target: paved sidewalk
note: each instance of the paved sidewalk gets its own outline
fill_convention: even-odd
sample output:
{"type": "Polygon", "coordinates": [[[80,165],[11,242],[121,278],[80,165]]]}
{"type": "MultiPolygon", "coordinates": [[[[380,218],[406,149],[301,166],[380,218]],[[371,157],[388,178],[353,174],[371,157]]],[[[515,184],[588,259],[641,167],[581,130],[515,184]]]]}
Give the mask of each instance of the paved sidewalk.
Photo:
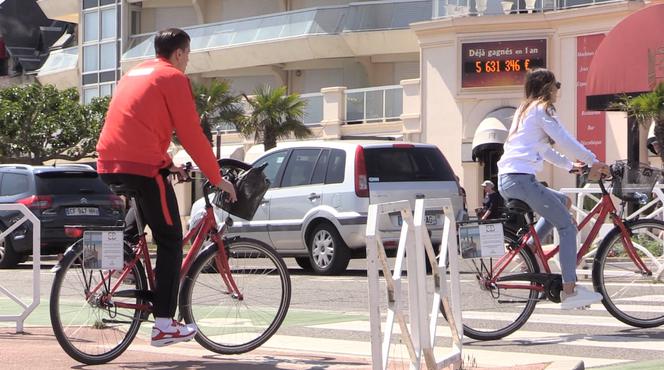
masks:
{"type": "MultiPolygon", "coordinates": [[[[370,359],[341,357],[326,354],[320,356],[309,354],[269,351],[258,349],[248,354],[236,356],[224,356],[205,351],[203,356],[200,351],[192,349],[201,347],[194,342],[159,348],[150,346],[144,339],[138,337],[127,351],[111,363],[94,367],[94,369],[205,369],[263,370],[274,369],[328,369],[332,370],[353,369],[371,369],[370,359]]],[[[24,334],[16,334],[14,328],[0,328],[0,367],[4,370],[46,369],[61,369],[86,367],[72,359],[61,349],[50,328],[38,327],[27,327],[24,334]]]]}
{"type": "MultiPolygon", "coordinates": [[[[329,353],[333,349],[327,348],[326,353],[316,354],[260,348],[250,353],[236,356],[222,356],[204,350],[195,341],[162,348],[151,347],[144,338],[137,337],[127,351],[111,363],[93,367],[97,369],[223,369],[259,370],[276,369],[321,369],[340,370],[344,369],[363,370],[371,369],[371,358],[346,356],[329,353]]],[[[14,328],[2,327],[0,331],[0,363],[3,370],[85,368],[63,352],[49,327],[27,327],[24,334],[16,334],[14,328]]],[[[512,367],[486,367],[487,364],[477,365],[473,363],[467,364],[466,369],[485,370],[564,370],[583,369],[583,363],[562,362],[542,363],[512,367]]],[[[405,361],[391,364],[391,369],[403,369],[409,367],[405,361]]]]}

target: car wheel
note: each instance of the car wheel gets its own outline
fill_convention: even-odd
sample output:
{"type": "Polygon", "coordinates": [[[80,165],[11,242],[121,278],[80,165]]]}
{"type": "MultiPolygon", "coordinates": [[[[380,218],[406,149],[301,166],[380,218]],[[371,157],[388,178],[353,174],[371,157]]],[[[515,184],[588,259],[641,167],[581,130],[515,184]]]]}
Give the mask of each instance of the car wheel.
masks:
{"type": "Polygon", "coordinates": [[[0,240],[0,268],[4,269],[16,267],[21,259],[21,255],[15,252],[12,246],[8,236],[0,240]]]}
{"type": "Polygon", "coordinates": [[[339,274],[345,271],[348,265],[351,255],[350,251],[339,234],[335,227],[328,223],[324,223],[315,227],[309,238],[310,263],[315,272],[322,275],[332,275],[339,274]]]}
{"type": "Polygon", "coordinates": [[[311,262],[309,257],[296,257],[294,258],[298,266],[300,267],[305,271],[311,271],[313,270],[311,262]]]}

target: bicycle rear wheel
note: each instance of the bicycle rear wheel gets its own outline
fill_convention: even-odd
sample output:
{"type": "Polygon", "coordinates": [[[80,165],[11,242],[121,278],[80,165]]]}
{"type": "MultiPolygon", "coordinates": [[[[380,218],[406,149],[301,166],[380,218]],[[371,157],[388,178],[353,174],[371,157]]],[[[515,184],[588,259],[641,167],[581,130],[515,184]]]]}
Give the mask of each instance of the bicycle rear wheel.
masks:
{"type": "Polygon", "coordinates": [[[257,240],[241,238],[227,240],[226,247],[230,271],[242,297],[229,293],[215,263],[218,250],[216,244],[206,248],[195,261],[185,279],[180,297],[180,309],[186,322],[197,324],[198,332],[195,338],[199,344],[211,351],[222,354],[238,354],[250,351],[258,347],[268,340],[279,328],[285,317],[289,307],[291,295],[291,285],[289,273],[283,261],[270,246],[257,240]]]}
{"type": "Polygon", "coordinates": [[[609,233],[602,241],[598,249],[593,266],[593,281],[595,289],[604,296],[603,303],[606,309],[619,320],[631,326],[646,328],[659,326],[664,324],[664,251],[664,222],[650,219],[642,219],[637,221],[626,223],[628,229],[637,254],[652,273],[647,275],[633,262],[629,255],[620,231],[616,228],[609,233]]]}
{"type": "MultiPolygon", "coordinates": [[[[83,255],[82,241],[78,241],[65,254],[55,275],[50,296],[50,314],[52,327],[56,338],[63,349],[69,356],[80,362],[91,365],[102,364],[110,361],[122,354],[131,343],[138,331],[141,323],[143,312],[136,309],[120,308],[103,300],[108,297],[108,285],[104,285],[94,294],[86,298],[86,294],[102,280],[108,270],[83,268],[83,255]]],[[[121,289],[147,290],[147,283],[140,260],[132,269],[133,281],[125,279],[121,289]]],[[[112,301],[116,303],[139,304],[148,304],[141,298],[113,297],[112,301]]],[[[115,279],[111,278],[111,283],[115,284],[115,279]]]]}
{"type": "MultiPolygon", "coordinates": [[[[539,294],[536,290],[526,289],[500,289],[496,287],[487,287],[483,282],[494,277],[494,266],[497,262],[498,258],[487,258],[465,259],[459,258],[459,268],[461,283],[461,306],[463,321],[464,335],[476,340],[497,340],[511,334],[524,325],[532,313],[537,303],[539,294]]],[[[539,266],[532,252],[527,248],[523,248],[512,260],[501,273],[500,277],[524,273],[539,273],[539,266]]],[[[510,233],[505,232],[505,244],[514,246],[518,245],[516,237],[510,233]]],[[[531,284],[527,281],[513,281],[505,283],[524,285],[531,284]]]]}

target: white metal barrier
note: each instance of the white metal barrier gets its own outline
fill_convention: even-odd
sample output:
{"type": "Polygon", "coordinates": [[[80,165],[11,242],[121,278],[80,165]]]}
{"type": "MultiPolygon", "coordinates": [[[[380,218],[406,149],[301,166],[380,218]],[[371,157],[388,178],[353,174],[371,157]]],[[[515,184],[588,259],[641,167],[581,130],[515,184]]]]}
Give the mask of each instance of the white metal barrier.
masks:
{"type": "Polygon", "coordinates": [[[33,293],[32,302],[28,305],[6,288],[0,285],[0,292],[4,294],[22,307],[23,312],[17,315],[0,315],[0,321],[16,321],[16,332],[19,333],[23,332],[23,326],[26,319],[40,303],[40,256],[41,230],[40,221],[24,204],[0,204],[0,211],[19,211],[24,215],[17,221],[0,234],[0,240],[4,240],[13,231],[27,221],[32,222],[33,246],[33,278],[32,282],[33,288],[33,293]]]}
{"type": "MultiPolygon", "coordinates": [[[[576,195],[571,205],[570,212],[575,216],[577,223],[581,223],[584,218],[591,212],[583,207],[586,199],[590,199],[594,202],[600,202],[601,189],[596,185],[589,184],[582,188],[561,188],[560,192],[571,195],[576,195]]],[[[652,191],[653,199],[646,204],[642,205],[631,213],[625,213],[625,219],[629,220],[637,218],[651,218],[664,219],[664,184],[657,184],[652,191]]],[[[583,241],[593,224],[589,222],[577,235],[577,246],[581,246],[583,241]]],[[[595,241],[598,242],[615,226],[611,223],[606,223],[602,227],[595,241]]],[[[588,266],[583,262],[577,270],[577,275],[588,275],[588,270],[582,268],[588,266]]],[[[592,258],[597,250],[593,248],[583,256],[582,261],[592,258]]],[[[559,241],[558,235],[554,231],[554,245],[558,245],[559,241]]],[[[551,260],[560,267],[557,259],[551,260]]]]}
{"type": "Polygon", "coordinates": [[[419,369],[423,360],[427,369],[438,369],[452,365],[460,369],[462,360],[462,323],[460,301],[460,281],[458,269],[458,255],[455,218],[451,200],[447,199],[416,199],[414,215],[411,209],[409,201],[403,201],[370,205],[368,215],[366,236],[367,244],[367,268],[369,291],[371,341],[373,369],[382,370],[388,368],[390,350],[394,320],[398,322],[402,340],[408,351],[411,369],[419,369]],[[390,270],[381,235],[379,220],[395,212],[401,213],[402,224],[394,270],[390,270]],[[441,301],[453,336],[452,349],[441,361],[436,361],[433,349],[441,301]],[[443,209],[444,215],[444,226],[440,257],[437,261],[425,223],[425,209],[443,209]],[[382,270],[386,285],[388,302],[387,316],[383,334],[381,326],[379,270],[382,270]],[[401,303],[403,261],[407,254],[409,322],[407,322],[401,303]],[[426,312],[427,297],[425,261],[431,265],[434,283],[432,311],[426,312]],[[448,257],[450,271],[449,278],[447,273],[448,257]]]}

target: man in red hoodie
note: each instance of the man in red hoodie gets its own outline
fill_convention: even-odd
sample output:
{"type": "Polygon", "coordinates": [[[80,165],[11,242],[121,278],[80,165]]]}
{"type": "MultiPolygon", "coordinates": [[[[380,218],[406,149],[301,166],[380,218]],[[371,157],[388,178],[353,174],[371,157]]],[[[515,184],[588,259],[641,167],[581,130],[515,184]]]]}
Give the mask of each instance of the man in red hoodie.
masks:
{"type": "Polygon", "coordinates": [[[121,184],[137,193],[137,200],[143,220],[149,225],[157,245],[156,276],[156,290],[154,296],[154,308],[155,324],[152,331],[152,345],[162,346],[192,339],[197,332],[194,324],[184,325],[174,320],[180,279],[179,272],[182,259],[182,230],[176,198],[168,175],[173,173],[183,177],[183,169],[174,165],[167,152],[174,131],[185,149],[212,184],[228,193],[231,202],[236,200],[235,190],[232,184],[221,177],[219,167],[210,145],[201,128],[189,80],[184,73],[187,65],[190,48],[190,37],[182,30],[173,28],[157,32],[154,43],[157,58],[140,64],[128,71],[119,82],[110,104],[103,129],[97,145],[98,158],[97,167],[102,179],[109,184],[121,184]]]}

